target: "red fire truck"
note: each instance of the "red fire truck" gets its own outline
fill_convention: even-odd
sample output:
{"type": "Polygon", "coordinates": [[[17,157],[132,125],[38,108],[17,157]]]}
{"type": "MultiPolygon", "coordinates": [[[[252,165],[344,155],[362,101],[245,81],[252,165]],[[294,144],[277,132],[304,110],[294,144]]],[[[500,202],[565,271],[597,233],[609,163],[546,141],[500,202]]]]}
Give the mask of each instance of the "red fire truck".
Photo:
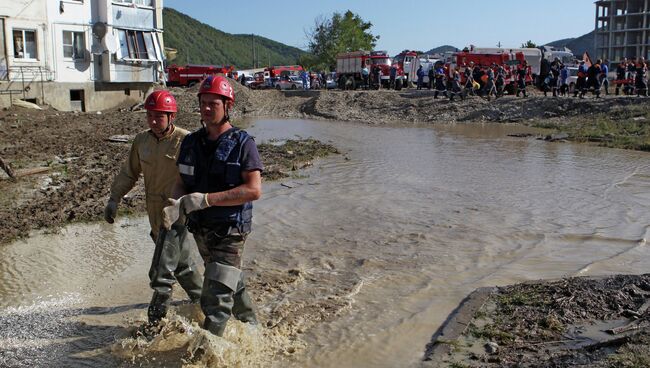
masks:
{"type": "Polygon", "coordinates": [[[167,84],[170,86],[185,86],[190,87],[196,84],[209,75],[221,74],[230,76],[234,73],[235,69],[233,66],[227,65],[189,65],[181,66],[174,64],[167,67],[165,70],[167,74],[167,84]]]}
{"type": "Polygon", "coordinates": [[[417,81],[417,70],[421,64],[417,52],[408,50],[404,50],[394,58],[393,62],[397,64],[399,69],[403,70],[404,75],[404,79],[403,83],[405,87],[407,86],[409,81],[417,81]]]}
{"type": "MultiPolygon", "coordinates": [[[[388,87],[390,82],[390,77],[391,59],[386,51],[356,51],[344,53],[337,55],[337,66],[336,70],[339,88],[344,89],[355,89],[359,86],[363,85],[364,82],[362,74],[362,69],[367,66],[369,74],[370,85],[379,89],[379,82],[383,87],[388,87]],[[380,81],[374,81],[373,76],[380,75],[380,81]]],[[[398,63],[395,84],[395,89],[399,90],[403,87],[404,72],[398,63]]]]}

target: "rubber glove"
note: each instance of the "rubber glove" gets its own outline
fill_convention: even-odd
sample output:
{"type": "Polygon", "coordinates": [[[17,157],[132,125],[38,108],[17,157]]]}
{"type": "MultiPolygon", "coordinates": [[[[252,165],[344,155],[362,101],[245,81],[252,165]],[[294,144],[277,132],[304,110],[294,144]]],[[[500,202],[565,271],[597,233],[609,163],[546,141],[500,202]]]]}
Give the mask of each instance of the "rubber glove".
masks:
{"type": "Polygon", "coordinates": [[[207,199],[207,194],[195,192],[195,193],[188,194],[181,197],[177,200],[170,198],[169,201],[170,205],[163,209],[163,225],[168,231],[171,227],[171,225],[180,219],[183,223],[186,215],[195,211],[201,210],[209,207],[207,199]]]}

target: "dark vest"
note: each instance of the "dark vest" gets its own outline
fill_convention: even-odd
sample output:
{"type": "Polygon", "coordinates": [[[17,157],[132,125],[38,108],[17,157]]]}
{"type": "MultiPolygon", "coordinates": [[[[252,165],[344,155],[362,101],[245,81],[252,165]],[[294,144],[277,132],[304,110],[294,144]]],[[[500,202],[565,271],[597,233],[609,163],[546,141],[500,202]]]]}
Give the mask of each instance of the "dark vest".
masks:
{"type": "MultiPolygon", "coordinates": [[[[221,135],[218,139],[214,153],[209,156],[205,156],[204,149],[207,139],[207,131],[203,128],[186,136],[181,145],[178,161],[179,172],[185,187],[188,193],[198,192],[205,193],[226,191],[242,184],[241,173],[241,161],[242,149],[245,143],[250,137],[246,132],[237,128],[232,128],[221,135]]],[[[202,227],[211,227],[217,225],[229,224],[238,228],[241,233],[247,233],[251,231],[252,213],[252,202],[237,206],[215,206],[191,213],[189,217],[190,221],[202,227]]]]}

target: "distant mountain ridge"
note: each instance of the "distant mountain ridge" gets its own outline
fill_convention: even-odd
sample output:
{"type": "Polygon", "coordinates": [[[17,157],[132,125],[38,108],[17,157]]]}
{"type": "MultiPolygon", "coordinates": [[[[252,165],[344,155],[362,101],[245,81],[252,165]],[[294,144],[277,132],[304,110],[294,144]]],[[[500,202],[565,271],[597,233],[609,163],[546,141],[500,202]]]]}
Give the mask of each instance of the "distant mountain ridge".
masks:
{"type": "Polygon", "coordinates": [[[559,47],[566,47],[571,50],[576,57],[581,57],[585,51],[588,52],[591,58],[596,58],[600,55],[596,55],[595,44],[595,30],[586,34],[576,38],[569,38],[550,42],[544,45],[559,47]]]}
{"type": "Polygon", "coordinates": [[[426,51],[425,54],[431,55],[432,54],[442,53],[450,51],[454,52],[455,51],[459,49],[455,47],[450,45],[444,45],[442,46],[436,47],[431,49],[431,50],[426,51]]]}
{"type": "Polygon", "coordinates": [[[237,69],[247,69],[253,67],[253,41],[255,45],[258,66],[275,65],[289,65],[296,64],[299,57],[307,52],[257,35],[253,37],[249,34],[244,35],[226,33],[199,21],[172,8],[163,8],[164,41],[165,47],[173,48],[177,50],[176,58],[169,63],[186,64],[234,65],[237,69]]]}

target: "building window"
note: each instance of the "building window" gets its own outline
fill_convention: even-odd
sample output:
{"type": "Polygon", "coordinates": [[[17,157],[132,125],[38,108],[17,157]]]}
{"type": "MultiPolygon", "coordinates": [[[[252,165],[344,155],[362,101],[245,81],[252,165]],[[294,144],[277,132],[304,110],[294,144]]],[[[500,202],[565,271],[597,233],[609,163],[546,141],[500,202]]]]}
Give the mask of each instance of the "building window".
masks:
{"type": "Polygon", "coordinates": [[[151,32],[128,30],[124,30],[118,29],[118,34],[120,45],[121,58],[139,60],[156,60],[156,56],[153,37],[151,32]]]}
{"type": "Polygon", "coordinates": [[[36,32],[33,30],[19,30],[13,29],[14,58],[31,59],[37,59],[36,32]]]}
{"type": "Polygon", "coordinates": [[[113,3],[129,4],[133,5],[134,4],[140,6],[154,7],[153,6],[153,0],[113,0],[113,3]]]}
{"type": "Polygon", "coordinates": [[[63,55],[65,58],[80,59],[85,59],[85,41],[83,32],[63,31],[63,55]]]}

